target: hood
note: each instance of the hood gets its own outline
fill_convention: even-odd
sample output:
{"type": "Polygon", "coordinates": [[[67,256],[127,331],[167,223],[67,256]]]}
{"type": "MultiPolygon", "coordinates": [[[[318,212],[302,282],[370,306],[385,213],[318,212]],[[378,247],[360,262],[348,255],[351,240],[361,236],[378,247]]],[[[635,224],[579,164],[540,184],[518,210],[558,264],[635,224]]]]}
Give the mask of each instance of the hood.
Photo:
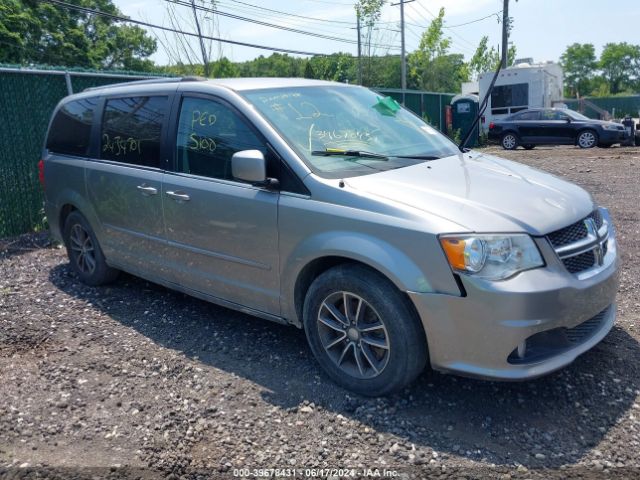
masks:
{"type": "Polygon", "coordinates": [[[586,217],[594,208],[593,200],[587,192],[576,185],[549,174],[521,164],[496,157],[475,152],[470,152],[393,170],[345,179],[346,185],[367,195],[413,207],[434,215],[445,218],[461,226],[461,231],[490,232],[518,232],[525,231],[533,235],[544,235],[586,217]]]}
{"type": "Polygon", "coordinates": [[[602,120],[592,119],[588,119],[590,120],[573,120],[573,122],[578,123],[586,123],[598,125],[614,125],[625,128],[624,127],[624,125],[618,122],[602,120]]]}

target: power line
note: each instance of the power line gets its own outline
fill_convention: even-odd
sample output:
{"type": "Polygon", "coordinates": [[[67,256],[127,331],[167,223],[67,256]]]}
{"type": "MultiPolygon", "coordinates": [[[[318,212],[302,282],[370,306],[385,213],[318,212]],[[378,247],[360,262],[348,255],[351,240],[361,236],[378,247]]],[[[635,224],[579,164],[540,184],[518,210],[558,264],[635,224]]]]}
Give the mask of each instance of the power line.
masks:
{"type": "MultiPolygon", "coordinates": [[[[216,10],[201,6],[195,6],[199,10],[234,19],[273,28],[309,36],[311,36],[349,44],[357,44],[356,40],[347,40],[342,38],[321,34],[270,23],[221,11],[216,9],[216,10]]],[[[167,0],[165,1],[179,5],[191,7],[191,3],[183,0],[167,0]]],[[[372,46],[379,47],[385,47],[391,49],[397,49],[396,46],[383,44],[372,44],[372,46]]]]}
{"type": "Polygon", "coordinates": [[[345,3],[332,1],[324,0],[302,0],[304,1],[317,3],[333,5],[349,6],[353,6],[356,4],[354,3],[345,3]]]}
{"type": "MultiPolygon", "coordinates": [[[[130,23],[180,34],[188,36],[199,37],[197,33],[184,31],[129,18],[123,16],[112,14],[102,11],[71,4],[58,0],[42,0],[42,1],[70,9],[81,11],[85,13],[106,17],[121,22],[130,23]]],[[[310,52],[255,44],[225,39],[203,35],[202,38],[204,39],[248,47],[278,52],[314,56],[327,56],[328,54],[324,53],[310,52]]]]}
{"type": "Polygon", "coordinates": [[[354,27],[354,22],[341,21],[337,20],[331,20],[314,17],[312,17],[285,12],[278,10],[262,7],[248,3],[238,0],[230,0],[236,3],[252,7],[261,10],[268,11],[281,14],[287,16],[295,17],[299,18],[312,20],[314,21],[332,23],[349,25],[350,27],[354,27]]]}
{"type": "Polygon", "coordinates": [[[495,17],[500,21],[499,14],[502,13],[502,10],[495,12],[484,17],[483,17],[477,19],[462,23],[454,25],[447,25],[443,27],[449,29],[450,29],[468,25],[475,23],[477,23],[487,19],[495,17]]]}
{"type": "MultiPolygon", "coordinates": [[[[455,30],[451,30],[451,33],[456,36],[462,41],[472,47],[474,47],[474,45],[456,32],[455,30]]],[[[416,4],[429,14],[429,15],[435,19],[439,17],[435,15],[428,9],[418,1],[417,0],[416,4]]]]}
{"type": "Polygon", "coordinates": [[[351,37],[349,30],[355,28],[355,23],[338,24],[322,23],[315,23],[311,20],[295,17],[289,17],[249,7],[245,7],[241,5],[232,4],[217,0],[215,6],[235,14],[243,14],[252,18],[255,17],[265,21],[269,21],[276,24],[294,27],[298,27],[302,24],[308,24],[311,31],[318,33],[324,33],[328,35],[351,37]]]}
{"type": "MultiPolygon", "coordinates": [[[[468,46],[460,44],[460,43],[448,37],[447,38],[453,47],[458,50],[463,51],[470,54],[472,50],[468,46]]],[[[412,17],[412,13],[419,15],[423,20],[429,21],[421,12],[414,9],[413,12],[406,12],[410,19],[416,20],[412,17]]],[[[415,25],[408,22],[406,23],[410,25],[415,25]]],[[[422,35],[420,35],[420,40],[422,39],[422,35]]],[[[423,28],[425,27],[420,27],[423,28]]]]}
{"type": "MultiPolygon", "coordinates": [[[[248,6],[250,8],[233,5],[220,1],[216,3],[227,9],[233,9],[245,14],[258,14],[266,18],[281,21],[287,21],[286,16],[316,22],[324,22],[321,26],[335,30],[331,31],[327,30],[319,26],[313,25],[314,30],[316,30],[331,34],[339,34],[344,32],[344,29],[356,29],[356,22],[323,19],[316,17],[311,17],[258,6],[237,0],[228,0],[234,3],[248,6]],[[280,15],[263,13],[261,12],[274,12],[280,15]]],[[[394,32],[399,30],[391,28],[382,26],[376,26],[376,29],[394,32]]],[[[376,22],[376,25],[395,23],[399,22],[376,22]]]]}

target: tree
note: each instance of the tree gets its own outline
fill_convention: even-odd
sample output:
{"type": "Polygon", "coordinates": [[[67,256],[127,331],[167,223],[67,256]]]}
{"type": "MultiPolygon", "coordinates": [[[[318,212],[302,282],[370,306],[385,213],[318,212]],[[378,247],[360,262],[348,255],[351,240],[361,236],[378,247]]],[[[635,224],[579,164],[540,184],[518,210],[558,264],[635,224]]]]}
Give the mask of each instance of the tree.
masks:
{"type": "Polygon", "coordinates": [[[223,44],[207,37],[220,38],[218,15],[216,14],[217,0],[187,0],[188,3],[177,4],[173,2],[163,2],[165,6],[165,16],[169,27],[176,32],[169,32],[162,30],[153,33],[169,60],[169,64],[178,65],[187,74],[216,76],[209,66],[215,56],[219,60],[224,59],[223,44]],[[186,31],[196,33],[197,37],[185,34],[179,31],[186,31]],[[217,51],[214,56],[214,46],[217,46],[217,51]],[[205,68],[205,63],[209,68],[205,68]]]}
{"type": "Polygon", "coordinates": [[[223,57],[215,62],[210,62],[210,74],[212,78],[225,78],[238,77],[240,73],[238,67],[227,58],[223,57]]]}
{"type": "Polygon", "coordinates": [[[640,46],[623,43],[609,43],[605,45],[601,55],[599,64],[604,78],[608,81],[611,93],[616,94],[628,90],[632,90],[640,79],[640,46]]]}
{"type": "MultiPolygon", "coordinates": [[[[156,51],[156,42],[140,27],[119,24],[113,19],[34,0],[4,0],[0,5],[0,41],[2,45],[0,52],[0,61],[20,64],[29,63],[96,68],[142,69],[147,70],[154,66],[148,57],[156,51]]],[[[76,4],[115,15],[121,15],[120,11],[114,6],[111,0],[77,0],[76,4]]]]}
{"type": "Polygon", "coordinates": [[[362,54],[362,84],[369,86],[378,85],[379,80],[378,76],[378,72],[375,66],[376,51],[380,42],[384,38],[377,30],[376,25],[380,18],[382,9],[386,0],[360,0],[353,6],[360,21],[361,28],[362,54]]]}
{"type": "Polygon", "coordinates": [[[560,58],[560,63],[563,67],[565,80],[565,96],[577,97],[587,95],[593,87],[593,79],[598,67],[594,46],[591,44],[583,44],[575,43],[568,46],[560,58]]]}
{"type": "Polygon", "coordinates": [[[488,48],[488,36],[483,36],[474,54],[469,63],[470,70],[474,78],[476,78],[481,74],[495,69],[497,65],[497,62],[500,62],[500,55],[495,47],[488,48]]]}
{"type": "MultiPolygon", "coordinates": [[[[469,63],[469,68],[470,76],[477,79],[480,74],[487,72],[496,70],[501,61],[501,56],[499,50],[494,47],[488,47],[488,36],[483,36],[474,54],[469,63]]],[[[507,62],[508,66],[514,65],[517,50],[515,45],[510,45],[507,54],[507,62]]]]}
{"type": "Polygon", "coordinates": [[[455,92],[460,90],[461,83],[469,80],[469,67],[464,61],[463,55],[448,53],[451,43],[451,39],[445,36],[443,27],[445,11],[442,7],[437,17],[432,20],[428,28],[422,35],[418,49],[408,55],[409,73],[409,88],[415,88],[424,90],[446,92],[455,92]]]}

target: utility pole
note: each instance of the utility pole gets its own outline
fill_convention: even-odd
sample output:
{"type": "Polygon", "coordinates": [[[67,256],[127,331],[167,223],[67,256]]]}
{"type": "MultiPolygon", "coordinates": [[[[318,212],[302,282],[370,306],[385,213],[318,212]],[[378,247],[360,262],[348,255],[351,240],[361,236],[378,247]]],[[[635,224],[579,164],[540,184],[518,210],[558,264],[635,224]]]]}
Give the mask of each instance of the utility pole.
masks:
{"type": "Polygon", "coordinates": [[[502,59],[501,61],[503,70],[507,68],[508,58],[508,52],[509,22],[509,0],[503,0],[503,14],[502,37],[502,59]]]}
{"type": "Polygon", "coordinates": [[[192,10],[193,8],[193,13],[197,29],[200,46],[203,60],[204,68],[204,74],[207,79],[209,76],[209,61],[204,42],[197,13],[195,4],[195,0],[191,0],[192,10]]]}
{"type": "Polygon", "coordinates": [[[407,87],[406,82],[406,62],[405,39],[405,30],[404,7],[404,0],[400,0],[401,27],[401,89],[403,90],[402,95],[403,105],[405,102],[405,91],[407,87]]]}
{"type": "Polygon", "coordinates": [[[406,76],[406,66],[405,31],[404,8],[404,3],[409,3],[416,0],[401,0],[397,3],[391,4],[393,6],[400,5],[401,48],[401,80],[402,98],[402,102],[403,106],[405,102],[405,91],[407,87],[406,76]]]}
{"type": "Polygon", "coordinates": [[[357,72],[357,81],[358,85],[362,85],[362,64],[361,41],[361,28],[360,17],[360,13],[358,10],[357,15],[357,53],[358,57],[357,72]]]}

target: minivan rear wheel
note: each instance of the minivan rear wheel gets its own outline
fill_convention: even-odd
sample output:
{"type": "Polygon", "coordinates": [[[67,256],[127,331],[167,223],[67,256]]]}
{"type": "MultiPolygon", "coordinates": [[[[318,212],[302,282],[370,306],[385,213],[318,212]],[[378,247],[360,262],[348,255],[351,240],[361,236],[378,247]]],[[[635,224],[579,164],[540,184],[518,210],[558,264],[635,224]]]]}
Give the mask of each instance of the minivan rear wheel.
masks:
{"type": "Polygon", "coordinates": [[[361,395],[372,396],[385,395],[398,390],[410,383],[423,371],[428,358],[425,334],[422,326],[413,309],[395,286],[380,274],[363,266],[353,265],[341,265],[324,272],[311,285],[305,299],[303,310],[303,322],[307,338],[313,354],[327,374],[337,383],[345,388],[361,395]]]}
{"type": "Polygon", "coordinates": [[[65,222],[63,233],[63,237],[72,269],[83,283],[93,286],[105,284],[114,280],[118,275],[119,271],[108,266],[101,248],[93,231],[85,217],[77,211],[73,211],[68,216],[65,222]]]}

